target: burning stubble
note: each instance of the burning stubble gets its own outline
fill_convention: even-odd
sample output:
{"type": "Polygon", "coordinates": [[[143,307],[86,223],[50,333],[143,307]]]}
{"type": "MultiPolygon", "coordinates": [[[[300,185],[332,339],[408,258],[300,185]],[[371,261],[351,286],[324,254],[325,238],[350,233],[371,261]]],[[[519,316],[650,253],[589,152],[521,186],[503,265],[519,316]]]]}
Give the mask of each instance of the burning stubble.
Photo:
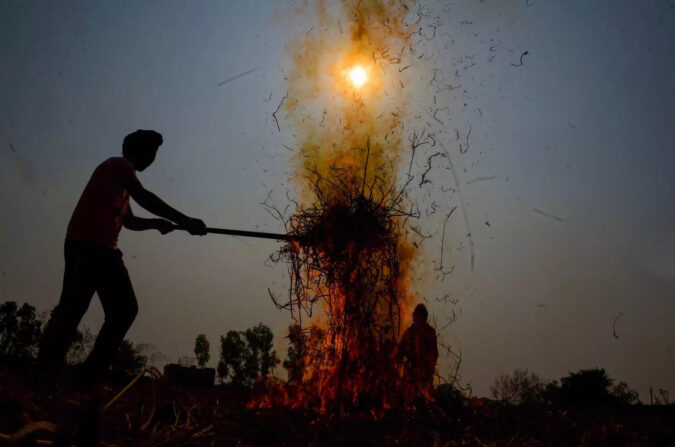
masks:
{"type": "Polygon", "coordinates": [[[397,405],[404,387],[395,353],[404,321],[410,314],[410,268],[416,252],[408,236],[407,219],[412,216],[404,189],[397,180],[402,151],[403,120],[410,99],[405,87],[408,80],[401,68],[412,54],[411,29],[404,23],[409,8],[399,2],[389,1],[342,1],[338,11],[329,11],[327,2],[317,3],[318,25],[296,37],[289,46],[293,64],[283,111],[295,128],[299,149],[293,159],[303,200],[287,225],[294,240],[285,245],[272,259],[288,263],[291,277],[288,299],[272,296],[278,306],[290,310],[296,323],[295,338],[300,352],[293,366],[292,386],[281,393],[268,393],[258,404],[281,404],[314,408],[326,412],[354,410],[376,412],[397,405]]]}

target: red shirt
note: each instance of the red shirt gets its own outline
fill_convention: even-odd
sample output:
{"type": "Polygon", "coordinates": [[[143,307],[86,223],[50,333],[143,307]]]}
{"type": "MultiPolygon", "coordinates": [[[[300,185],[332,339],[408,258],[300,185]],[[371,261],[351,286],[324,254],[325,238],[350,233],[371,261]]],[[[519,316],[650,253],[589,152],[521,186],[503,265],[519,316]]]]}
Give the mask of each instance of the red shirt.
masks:
{"type": "Polygon", "coordinates": [[[131,162],[122,157],[114,157],[106,160],[97,167],[92,175],[81,196],[71,218],[66,235],[66,240],[81,240],[94,242],[103,246],[111,248],[117,248],[118,237],[124,219],[129,209],[129,194],[122,186],[124,178],[135,177],[136,173],[135,169],[131,162]]]}

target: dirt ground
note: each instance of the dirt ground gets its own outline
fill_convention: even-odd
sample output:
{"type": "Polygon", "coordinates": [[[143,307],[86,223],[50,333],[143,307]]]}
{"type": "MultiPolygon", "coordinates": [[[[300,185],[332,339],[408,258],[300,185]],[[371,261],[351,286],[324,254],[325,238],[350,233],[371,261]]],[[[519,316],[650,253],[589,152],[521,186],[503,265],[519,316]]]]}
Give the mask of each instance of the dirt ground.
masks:
{"type": "Polygon", "coordinates": [[[415,409],[392,411],[377,419],[366,414],[338,417],[317,414],[311,411],[285,408],[267,409],[247,409],[246,404],[251,398],[250,391],[228,387],[205,389],[186,389],[170,384],[163,379],[141,378],[120,395],[125,385],[103,387],[92,393],[81,393],[65,388],[49,397],[40,397],[19,378],[4,374],[0,383],[0,443],[11,445],[85,445],[122,446],[132,445],[249,446],[399,446],[403,445],[442,446],[675,446],[675,406],[635,406],[623,408],[559,409],[510,407],[479,399],[437,397],[434,401],[415,409]]]}

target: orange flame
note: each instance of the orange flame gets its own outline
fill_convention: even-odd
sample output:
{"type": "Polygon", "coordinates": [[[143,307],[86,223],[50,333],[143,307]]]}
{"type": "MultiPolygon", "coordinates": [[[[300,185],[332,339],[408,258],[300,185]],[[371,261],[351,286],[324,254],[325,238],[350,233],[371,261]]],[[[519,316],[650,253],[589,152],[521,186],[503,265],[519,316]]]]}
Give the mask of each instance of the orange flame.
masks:
{"type": "MultiPolygon", "coordinates": [[[[410,28],[404,23],[409,8],[398,0],[342,0],[338,18],[330,15],[327,1],[317,2],[319,24],[310,31],[297,36],[290,45],[293,63],[284,110],[296,127],[299,150],[293,159],[302,189],[303,201],[312,204],[320,199],[313,194],[321,190],[323,203],[337,204],[333,209],[340,210],[351,198],[367,194],[369,203],[381,205],[403,195],[397,182],[402,145],[403,120],[410,98],[404,87],[407,81],[400,68],[411,55],[410,28]]],[[[360,407],[374,415],[396,404],[395,387],[400,382],[396,351],[402,323],[410,314],[410,266],[416,255],[415,247],[407,240],[405,222],[391,217],[387,220],[387,237],[393,238],[394,253],[385,253],[377,248],[367,249],[351,241],[340,250],[342,261],[337,261],[324,254],[336,250],[332,245],[316,247],[322,263],[330,268],[332,261],[336,270],[349,272],[348,276],[321,281],[310,267],[295,273],[311,288],[297,292],[306,297],[323,296],[323,310],[300,334],[305,351],[300,361],[300,374],[289,387],[271,392],[268,383],[266,395],[255,405],[268,406],[275,402],[293,406],[310,406],[321,411],[333,411],[331,405],[360,407]],[[363,281],[373,281],[374,285],[364,297],[363,281]],[[368,308],[368,321],[363,321],[363,306],[368,308]]],[[[337,212],[336,216],[324,216],[327,233],[339,232],[344,215],[337,212]]],[[[301,251],[303,246],[290,244],[289,250],[301,251]]]]}

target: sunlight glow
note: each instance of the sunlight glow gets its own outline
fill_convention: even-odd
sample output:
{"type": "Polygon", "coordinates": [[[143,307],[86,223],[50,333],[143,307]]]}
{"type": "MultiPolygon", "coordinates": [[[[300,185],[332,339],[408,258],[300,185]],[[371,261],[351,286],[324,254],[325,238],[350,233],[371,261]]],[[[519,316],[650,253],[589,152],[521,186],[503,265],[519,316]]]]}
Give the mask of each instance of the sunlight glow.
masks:
{"type": "Polygon", "coordinates": [[[354,66],[349,72],[349,77],[352,82],[356,88],[361,87],[367,80],[367,75],[365,70],[360,66],[354,66]]]}

